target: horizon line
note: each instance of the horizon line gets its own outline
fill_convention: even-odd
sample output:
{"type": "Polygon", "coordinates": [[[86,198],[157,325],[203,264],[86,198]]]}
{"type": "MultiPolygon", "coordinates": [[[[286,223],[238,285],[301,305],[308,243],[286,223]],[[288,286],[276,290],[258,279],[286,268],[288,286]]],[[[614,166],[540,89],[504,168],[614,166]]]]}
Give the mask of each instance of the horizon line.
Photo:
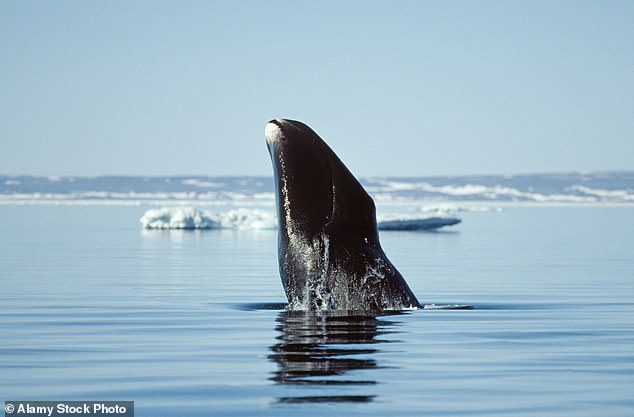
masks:
{"type": "MultiPolygon", "coordinates": [[[[459,177],[510,177],[529,176],[576,175],[588,175],[624,173],[628,173],[634,174],[634,168],[630,169],[583,170],[575,171],[540,171],[517,173],[499,173],[477,174],[434,174],[412,175],[393,174],[383,175],[354,175],[358,178],[433,178],[442,177],[446,178],[459,177]]],[[[11,178],[27,177],[32,178],[62,179],[67,178],[188,178],[195,177],[218,178],[252,178],[256,177],[265,178],[271,178],[274,174],[183,174],[119,174],[115,173],[107,174],[97,174],[93,175],[85,174],[75,175],[39,174],[14,174],[0,173],[0,177],[11,178]]]]}

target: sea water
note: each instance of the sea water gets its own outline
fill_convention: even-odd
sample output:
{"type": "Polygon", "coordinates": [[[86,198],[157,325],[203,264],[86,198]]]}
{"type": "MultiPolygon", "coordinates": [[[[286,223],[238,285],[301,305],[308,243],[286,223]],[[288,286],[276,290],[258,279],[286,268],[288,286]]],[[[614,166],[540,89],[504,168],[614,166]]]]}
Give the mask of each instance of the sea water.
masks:
{"type": "Polygon", "coordinates": [[[277,269],[277,238],[275,230],[143,230],[138,221],[148,207],[100,206],[0,206],[0,400],[134,400],[136,416],[502,416],[634,416],[634,207],[506,207],[501,212],[461,213],[462,224],[432,232],[381,231],[382,246],[423,304],[462,304],[475,306],[473,310],[417,310],[377,316],[362,314],[314,314],[284,311],[285,300],[277,269]]]}

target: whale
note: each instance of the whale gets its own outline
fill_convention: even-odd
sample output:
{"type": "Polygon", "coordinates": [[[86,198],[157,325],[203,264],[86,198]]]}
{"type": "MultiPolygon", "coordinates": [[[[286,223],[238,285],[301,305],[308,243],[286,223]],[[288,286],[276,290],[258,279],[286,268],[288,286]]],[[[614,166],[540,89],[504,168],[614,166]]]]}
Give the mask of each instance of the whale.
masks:
{"type": "Polygon", "coordinates": [[[265,125],[265,137],[273,168],[278,222],[278,256],[279,272],[290,310],[317,311],[390,311],[422,308],[420,304],[402,276],[386,255],[379,242],[374,201],[335,153],[317,133],[300,121],[285,119],[273,119],[265,125]]]}

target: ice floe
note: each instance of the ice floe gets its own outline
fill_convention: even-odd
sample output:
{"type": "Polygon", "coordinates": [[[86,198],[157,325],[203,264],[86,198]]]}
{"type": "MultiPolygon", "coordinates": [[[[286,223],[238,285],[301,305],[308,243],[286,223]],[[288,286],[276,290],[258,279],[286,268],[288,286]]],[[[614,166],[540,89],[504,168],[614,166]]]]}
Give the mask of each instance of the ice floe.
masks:
{"type": "MultiPolygon", "coordinates": [[[[234,229],[238,230],[261,229],[277,229],[277,221],[274,213],[258,209],[240,208],[223,212],[215,212],[193,207],[165,207],[167,208],[151,209],[147,210],[140,219],[143,229],[184,229],[188,230],[203,229],[234,229]]],[[[429,230],[460,223],[460,219],[450,216],[436,216],[390,214],[377,216],[377,225],[379,230],[429,230]]]]}
{"type": "Polygon", "coordinates": [[[377,216],[377,226],[379,230],[395,230],[405,231],[408,230],[432,230],[447,226],[455,225],[461,222],[459,218],[451,216],[433,216],[405,215],[400,214],[398,215],[381,215],[377,216]]]}
{"type": "Polygon", "coordinates": [[[140,222],[145,229],[185,229],[189,230],[200,229],[236,229],[240,230],[253,229],[275,229],[277,225],[274,214],[262,210],[241,208],[227,211],[228,212],[214,212],[192,207],[178,207],[174,208],[164,208],[147,210],[144,215],[140,218],[140,222]]]}

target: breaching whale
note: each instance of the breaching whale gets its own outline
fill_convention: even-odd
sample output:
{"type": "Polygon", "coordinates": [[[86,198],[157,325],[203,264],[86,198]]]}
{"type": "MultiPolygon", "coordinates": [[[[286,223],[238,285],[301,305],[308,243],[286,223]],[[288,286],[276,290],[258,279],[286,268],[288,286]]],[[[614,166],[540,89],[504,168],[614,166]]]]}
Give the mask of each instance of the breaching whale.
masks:
{"type": "Polygon", "coordinates": [[[278,247],[279,270],[284,289],[289,302],[288,308],[292,310],[336,310],[381,311],[420,308],[420,304],[401,275],[384,253],[379,241],[374,202],[361,185],[331,149],[310,127],[299,121],[276,119],[266,125],[265,136],[272,162],[275,180],[277,213],[279,226],[278,247]]]}

